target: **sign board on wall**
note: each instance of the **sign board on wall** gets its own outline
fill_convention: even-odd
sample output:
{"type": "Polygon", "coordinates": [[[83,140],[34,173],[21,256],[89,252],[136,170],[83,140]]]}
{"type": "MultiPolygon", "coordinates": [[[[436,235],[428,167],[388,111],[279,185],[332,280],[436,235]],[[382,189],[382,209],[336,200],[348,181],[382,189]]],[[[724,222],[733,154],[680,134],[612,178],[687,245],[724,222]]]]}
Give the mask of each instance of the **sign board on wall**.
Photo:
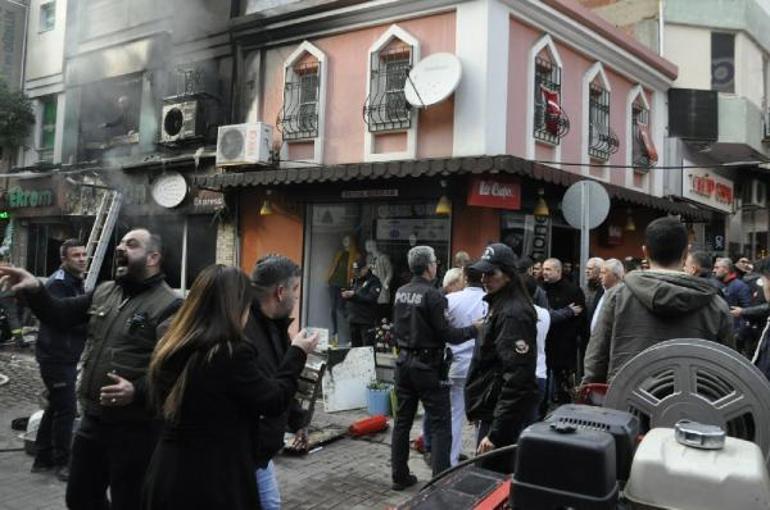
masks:
{"type": "Polygon", "coordinates": [[[417,241],[447,241],[449,238],[450,221],[443,219],[378,219],[377,223],[376,236],[377,240],[403,241],[407,241],[414,235],[417,241]]]}
{"type": "Polygon", "coordinates": [[[506,177],[496,176],[493,178],[474,177],[470,183],[467,204],[473,206],[487,207],[500,209],[517,210],[521,209],[521,188],[520,183],[517,179],[506,177]]]}
{"type": "Polygon", "coordinates": [[[710,169],[691,167],[692,163],[683,159],[683,179],[682,194],[683,198],[729,213],[733,212],[734,198],[734,185],[732,180],[716,174],[710,169]]]}
{"type": "Polygon", "coordinates": [[[541,260],[549,257],[551,252],[551,219],[547,217],[530,215],[519,213],[505,213],[502,218],[503,242],[509,245],[518,256],[526,255],[541,260]]]}

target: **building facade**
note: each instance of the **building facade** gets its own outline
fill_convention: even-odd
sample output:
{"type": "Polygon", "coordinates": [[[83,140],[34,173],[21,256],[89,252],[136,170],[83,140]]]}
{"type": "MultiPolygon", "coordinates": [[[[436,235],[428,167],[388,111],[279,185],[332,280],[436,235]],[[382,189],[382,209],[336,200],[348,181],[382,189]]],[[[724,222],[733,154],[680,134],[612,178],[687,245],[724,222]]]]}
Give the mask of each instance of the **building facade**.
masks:
{"type": "MultiPolygon", "coordinates": [[[[239,203],[239,260],[246,271],[265,253],[282,252],[305,264],[302,323],[334,329],[339,315],[338,289],[349,285],[351,262],[361,253],[382,264],[380,271],[390,293],[409,278],[405,254],[412,245],[425,243],[435,247],[443,269],[451,265],[451,255],[461,249],[477,257],[489,241],[507,241],[520,254],[578,262],[578,231],[566,224],[559,206],[566,187],[585,177],[603,182],[613,200],[609,219],[591,235],[591,252],[603,256],[641,256],[641,231],[652,218],[672,212],[692,222],[707,220],[711,212],[694,205],[664,199],[664,172],[656,169],[666,137],[668,89],[677,77],[677,68],[577,3],[564,0],[533,2],[495,0],[313,3],[312,9],[300,2],[247,2],[232,23],[232,36],[243,63],[238,78],[238,122],[274,125],[272,161],[259,165],[229,165],[217,175],[195,178],[199,186],[224,190],[239,203]],[[430,56],[445,53],[463,68],[459,82],[450,97],[424,107],[410,103],[411,69],[430,56]]],[[[385,292],[380,299],[386,310],[390,297],[385,292]]]]}
{"type": "Polygon", "coordinates": [[[694,245],[720,255],[759,257],[767,255],[768,245],[767,187],[770,157],[768,111],[770,40],[766,28],[770,22],[770,3],[765,0],[745,0],[730,2],[690,0],[667,1],[651,0],[581,0],[582,3],[678,66],[679,72],[669,96],[670,137],[666,142],[666,153],[670,163],[683,169],[670,172],[664,192],[714,209],[714,221],[694,226],[694,245]]]}
{"type": "MultiPolygon", "coordinates": [[[[177,1],[165,2],[110,0],[33,0],[30,9],[25,91],[34,100],[38,122],[21,162],[7,180],[5,193],[43,186],[63,197],[62,209],[55,214],[42,216],[28,207],[9,213],[16,221],[14,249],[15,262],[29,266],[42,276],[58,266],[57,246],[68,237],[87,238],[97,207],[106,188],[122,191],[124,199],[115,234],[116,240],[131,227],[147,226],[164,238],[164,269],[171,286],[185,291],[199,270],[219,259],[233,263],[232,257],[217,256],[217,234],[229,222],[222,193],[189,188],[191,177],[213,171],[217,126],[229,122],[232,91],[233,57],[227,26],[231,16],[230,2],[204,1],[193,2],[177,1]]],[[[109,276],[110,260],[104,263],[104,277],[109,276]]]]}

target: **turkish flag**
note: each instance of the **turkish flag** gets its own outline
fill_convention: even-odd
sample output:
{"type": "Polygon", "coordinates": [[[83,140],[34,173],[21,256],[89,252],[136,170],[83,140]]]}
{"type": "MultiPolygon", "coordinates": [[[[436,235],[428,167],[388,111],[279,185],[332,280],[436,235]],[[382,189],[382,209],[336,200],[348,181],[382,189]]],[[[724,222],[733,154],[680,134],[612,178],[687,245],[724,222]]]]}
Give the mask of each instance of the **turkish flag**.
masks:
{"type": "Polygon", "coordinates": [[[637,128],[642,146],[651,164],[655,164],[658,160],[658,154],[650,135],[648,126],[637,119],[637,128]]]}
{"type": "Polygon", "coordinates": [[[541,86],[541,90],[544,100],[546,106],[545,111],[545,117],[544,122],[546,130],[553,136],[559,136],[560,122],[562,114],[562,109],[559,103],[559,96],[558,92],[549,89],[542,85],[541,86]]]}

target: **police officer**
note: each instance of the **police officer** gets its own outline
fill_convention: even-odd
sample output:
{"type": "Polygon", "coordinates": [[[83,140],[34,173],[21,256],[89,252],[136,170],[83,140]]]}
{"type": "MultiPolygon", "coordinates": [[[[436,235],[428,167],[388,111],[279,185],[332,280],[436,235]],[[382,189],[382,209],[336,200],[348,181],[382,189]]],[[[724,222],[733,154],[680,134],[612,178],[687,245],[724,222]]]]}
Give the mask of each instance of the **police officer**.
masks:
{"type": "Polygon", "coordinates": [[[380,280],[370,269],[365,256],[361,255],[353,264],[354,277],[352,289],[342,291],[342,299],[346,300],[346,305],[352,347],[373,346],[375,342],[373,331],[377,322],[378,301],[382,287],[380,280]]]}
{"type": "Polygon", "coordinates": [[[394,490],[402,490],[415,484],[417,480],[408,468],[409,446],[409,434],[419,401],[423,403],[429,422],[429,429],[432,435],[432,466],[434,476],[450,467],[451,428],[449,387],[447,382],[448,362],[445,358],[446,342],[456,344],[475,337],[477,333],[476,327],[450,328],[445,315],[447,307],[446,298],[432,285],[437,269],[437,261],[433,248],[426,246],[415,246],[408,253],[408,265],[414,279],[397,290],[394,301],[393,333],[399,348],[399,355],[396,365],[396,390],[398,405],[392,437],[392,477],[394,490]]]}
{"type": "MultiPolygon", "coordinates": [[[[465,388],[466,412],[469,421],[478,422],[478,453],[482,454],[497,448],[515,443],[522,428],[530,422],[539,401],[539,391],[536,379],[537,351],[536,335],[537,315],[529,294],[518,275],[516,257],[509,247],[500,243],[494,243],[487,247],[480,260],[470,267],[484,274],[482,280],[487,294],[484,299],[489,303],[489,310],[474,351],[465,388]]],[[[483,466],[509,474],[513,468],[511,456],[492,458],[483,466]]]]}

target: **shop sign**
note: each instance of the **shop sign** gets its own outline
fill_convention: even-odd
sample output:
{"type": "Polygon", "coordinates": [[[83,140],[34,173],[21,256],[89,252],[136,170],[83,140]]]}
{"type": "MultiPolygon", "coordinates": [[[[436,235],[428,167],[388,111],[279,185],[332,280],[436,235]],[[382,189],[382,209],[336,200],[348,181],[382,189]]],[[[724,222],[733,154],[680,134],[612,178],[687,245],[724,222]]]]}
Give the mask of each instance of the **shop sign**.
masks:
{"type": "Polygon", "coordinates": [[[525,225],[526,240],[525,242],[526,252],[532,254],[532,258],[536,260],[544,260],[550,256],[551,240],[551,230],[550,217],[527,215],[525,225]],[[531,245],[529,240],[531,238],[531,245]]]}
{"type": "Polygon", "coordinates": [[[382,198],[389,198],[398,197],[399,193],[398,189],[371,189],[367,190],[345,190],[341,192],[341,198],[346,199],[382,198]]]}
{"type": "Polygon", "coordinates": [[[197,213],[204,212],[213,212],[221,210],[225,207],[225,203],[224,196],[221,192],[217,192],[208,190],[199,190],[197,194],[194,197],[192,202],[193,212],[197,213]]]}
{"type": "Polygon", "coordinates": [[[467,202],[468,205],[486,207],[499,209],[518,210],[521,208],[521,189],[520,182],[516,179],[501,177],[490,178],[474,177],[471,181],[467,202]]]}
{"type": "Polygon", "coordinates": [[[377,219],[376,240],[403,241],[415,240],[418,241],[447,241],[449,238],[449,232],[450,222],[445,219],[377,219]]]}
{"type": "Polygon", "coordinates": [[[35,190],[25,190],[17,186],[9,189],[4,195],[5,206],[10,209],[28,208],[49,207],[54,206],[54,195],[53,191],[49,189],[35,190]]]}
{"type": "Polygon", "coordinates": [[[734,197],[734,186],[733,181],[724,177],[715,174],[713,170],[700,168],[686,168],[693,163],[683,160],[683,198],[712,207],[719,210],[729,213],[733,211],[734,197]]]}

